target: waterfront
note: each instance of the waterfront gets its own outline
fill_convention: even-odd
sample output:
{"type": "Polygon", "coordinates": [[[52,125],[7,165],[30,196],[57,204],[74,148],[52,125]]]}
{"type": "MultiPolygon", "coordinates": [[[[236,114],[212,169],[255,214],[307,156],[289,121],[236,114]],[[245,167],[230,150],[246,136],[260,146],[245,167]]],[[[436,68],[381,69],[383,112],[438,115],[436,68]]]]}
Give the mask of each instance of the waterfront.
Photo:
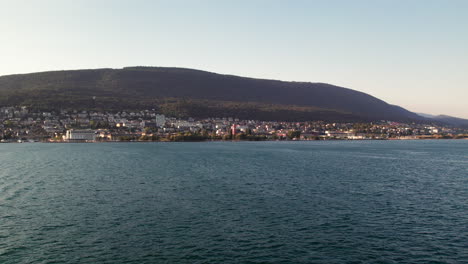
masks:
{"type": "Polygon", "coordinates": [[[468,261],[468,254],[464,246],[468,235],[468,204],[468,140],[431,140],[427,141],[341,141],[285,142],[234,142],[114,144],[2,144],[0,148],[0,263],[294,263],[459,263],[468,261]]]}
{"type": "Polygon", "coordinates": [[[123,110],[118,112],[65,110],[45,112],[31,109],[24,107],[0,107],[0,143],[36,141],[47,142],[58,142],[97,141],[102,142],[117,141],[121,142],[136,141],[173,141],[184,142],[188,141],[223,140],[227,141],[234,140],[256,141],[271,140],[322,140],[335,139],[358,140],[379,139],[457,139],[468,138],[468,129],[438,122],[427,120],[419,122],[402,123],[385,120],[367,123],[351,122],[339,123],[320,120],[301,122],[246,120],[231,117],[193,118],[182,118],[168,117],[156,110],[128,111],[123,110]]]}

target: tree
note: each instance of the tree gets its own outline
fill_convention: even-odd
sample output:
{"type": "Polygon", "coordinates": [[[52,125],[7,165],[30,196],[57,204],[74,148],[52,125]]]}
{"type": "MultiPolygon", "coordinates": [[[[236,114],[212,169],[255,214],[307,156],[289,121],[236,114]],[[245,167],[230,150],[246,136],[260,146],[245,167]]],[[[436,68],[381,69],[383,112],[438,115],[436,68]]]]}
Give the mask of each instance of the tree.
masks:
{"type": "Polygon", "coordinates": [[[288,131],[287,135],[288,139],[292,139],[299,138],[301,134],[301,131],[297,130],[291,130],[289,131],[288,131]]]}

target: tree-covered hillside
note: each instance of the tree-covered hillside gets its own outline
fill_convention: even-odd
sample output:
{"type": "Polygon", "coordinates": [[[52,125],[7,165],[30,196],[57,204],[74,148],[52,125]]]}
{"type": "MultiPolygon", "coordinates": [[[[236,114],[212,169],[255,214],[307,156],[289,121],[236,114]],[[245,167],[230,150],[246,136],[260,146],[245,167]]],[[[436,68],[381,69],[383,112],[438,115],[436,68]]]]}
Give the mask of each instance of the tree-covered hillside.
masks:
{"type": "Polygon", "coordinates": [[[179,115],[187,115],[196,117],[211,116],[233,116],[249,119],[287,120],[311,120],[315,119],[328,120],[372,120],[385,119],[406,121],[420,118],[419,116],[402,108],[388,104],[370,95],[349,89],[322,83],[287,82],[239,77],[189,69],[152,67],[130,67],[122,69],[103,69],[45,72],[4,76],[0,77],[0,105],[26,105],[38,108],[56,109],[73,108],[114,109],[127,109],[158,108],[179,115]]]}

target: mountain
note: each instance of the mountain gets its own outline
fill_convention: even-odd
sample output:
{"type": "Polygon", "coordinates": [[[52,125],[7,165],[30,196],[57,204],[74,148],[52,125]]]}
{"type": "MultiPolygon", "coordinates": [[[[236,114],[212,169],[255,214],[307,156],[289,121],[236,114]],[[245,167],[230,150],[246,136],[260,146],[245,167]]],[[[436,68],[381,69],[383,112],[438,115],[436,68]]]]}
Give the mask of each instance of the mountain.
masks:
{"type": "Polygon", "coordinates": [[[106,109],[159,107],[163,110],[178,115],[190,115],[194,117],[229,115],[241,118],[256,119],[301,120],[309,119],[362,121],[377,120],[412,121],[422,119],[419,115],[361,92],[325,83],[291,82],[241,77],[183,68],[147,67],[129,67],[121,69],[99,69],[46,72],[0,76],[0,105],[25,105],[41,108],[91,108],[106,109]]]}
{"type": "Polygon", "coordinates": [[[429,114],[423,113],[416,113],[420,116],[426,118],[431,118],[431,119],[436,117],[436,115],[429,114]]]}
{"type": "Polygon", "coordinates": [[[468,128],[468,119],[464,119],[450,116],[446,115],[432,115],[428,114],[418,113],[420,116],[429,118],[437,122],[439,122],[453,126],[464,128],[468,128]]]}

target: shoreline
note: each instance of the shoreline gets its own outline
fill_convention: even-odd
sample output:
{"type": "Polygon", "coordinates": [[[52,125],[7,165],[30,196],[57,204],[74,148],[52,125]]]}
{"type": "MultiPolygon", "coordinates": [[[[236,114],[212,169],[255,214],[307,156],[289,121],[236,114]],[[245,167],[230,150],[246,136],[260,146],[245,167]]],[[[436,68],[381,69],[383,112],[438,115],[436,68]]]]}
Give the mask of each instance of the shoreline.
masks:
{"type": "Polygon", "coordinates": [[[191,140],[183,141],[75,141],[71,142],[67,141],[33,141],[35,142],[26,141],[20,142],[16,141],[0,142],[0,144],[13,144],[36,143],[63,144],[81,144],[85,143],[89,144],[98,143],[186,143],[209,142],[312,142],[335,141],[416,141],[439,140],[468,140],[468,138],[424,138],[404,139],[393,138],[389,139],[332,139],[310,140],[197,140],[189,141],[191,140]]]}

